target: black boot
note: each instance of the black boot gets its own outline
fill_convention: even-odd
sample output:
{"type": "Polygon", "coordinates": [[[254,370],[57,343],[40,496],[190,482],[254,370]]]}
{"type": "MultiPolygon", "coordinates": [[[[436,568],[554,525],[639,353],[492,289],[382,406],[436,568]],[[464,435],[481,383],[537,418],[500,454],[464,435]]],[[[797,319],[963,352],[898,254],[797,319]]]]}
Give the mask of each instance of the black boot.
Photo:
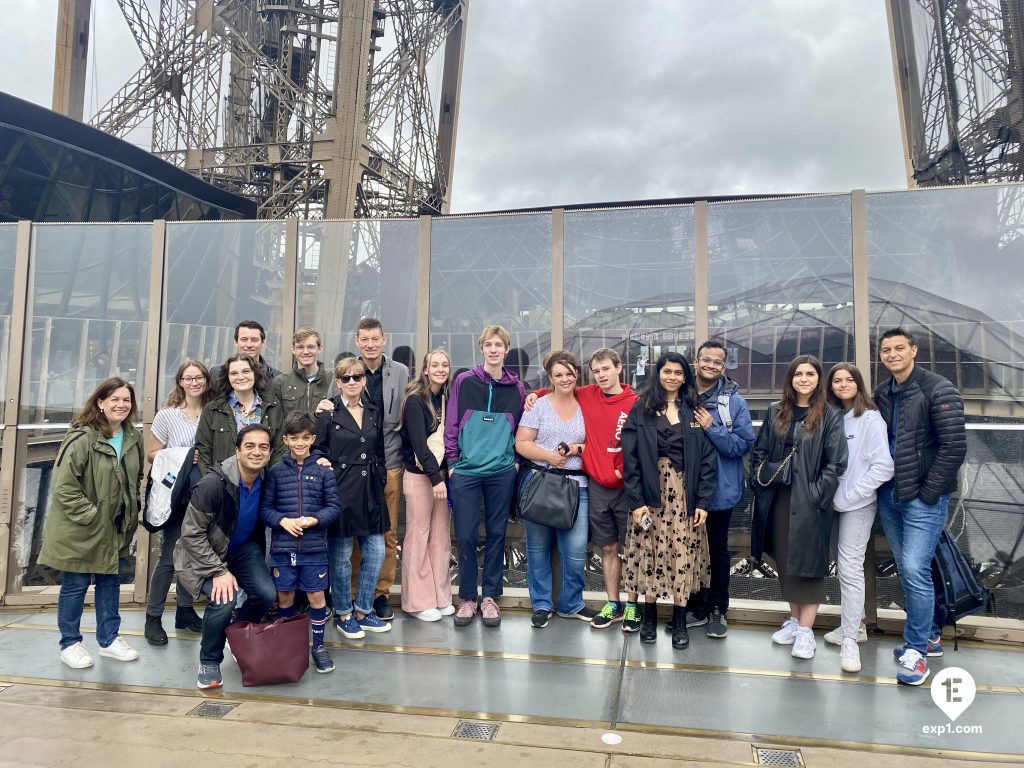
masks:
{"type": "Polygon", "coordinates": [[[673,606],[673,619],[674,627],[672,633],[672,644],[674,649],[679,650],[686,649],[689,644],[688,632],[686,622],[686,608],[679,606],[673,606]]]}
{"type": "Polygon", "coordinates": [[[191,606],[185,607],[180,606],[176,608],[175,619],[175,628],[198,633],[202,633],[202,619],[191,606]]]}
{"type": "Polygon", "coordinates": [[[642,643],[649,644],[655,643],[657,639],[657,604],[654,602],[645,602],[642,607],[642,620],[640,632],[640,639],[642,643]]]}
{"type": "Polygon", "coordinates": [[[163,646],[168,644],[168,637],[161,624],[161,616],[152,617],[147,615],[145,620],[144,637],[150,645],[159,646],[163,646]]]}

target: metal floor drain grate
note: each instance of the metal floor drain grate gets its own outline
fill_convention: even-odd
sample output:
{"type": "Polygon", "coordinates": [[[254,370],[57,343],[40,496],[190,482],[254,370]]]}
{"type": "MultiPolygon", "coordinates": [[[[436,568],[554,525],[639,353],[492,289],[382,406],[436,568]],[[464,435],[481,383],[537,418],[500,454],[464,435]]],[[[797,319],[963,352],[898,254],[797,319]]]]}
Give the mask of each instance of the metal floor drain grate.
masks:
{"type": "Polygon", "coordinates": [[[209,718],[222,718],[239,705],[232,703],[203,702],[188,713],[189,716],[209,718]]]}
{"type": "Polygon", "coordinates": [[[452,733],[452,737],[461,739],[480,740],[492,740],[498,731],[499,724],[495,723],[490,723],[470,721],[460,721],[452,733]]]}
{"type": "Polygon", "coordinates": [[[799,750],[772,748],[754,747],[754,762],[759,765],[774,766],[792,766],[798,768],[802,768],[804,764],[799,750]]]}

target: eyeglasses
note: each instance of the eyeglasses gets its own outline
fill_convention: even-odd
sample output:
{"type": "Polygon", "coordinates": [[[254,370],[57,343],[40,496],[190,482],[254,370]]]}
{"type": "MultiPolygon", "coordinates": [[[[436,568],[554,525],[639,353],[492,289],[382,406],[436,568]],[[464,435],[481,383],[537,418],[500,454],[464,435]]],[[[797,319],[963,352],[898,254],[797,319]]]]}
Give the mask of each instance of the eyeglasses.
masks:
{"type": "Polygon", "coordinates": [[[315,352],[319,350],[321,346],[312,344],[305,345],[294,345],[293,350],[297,352],[307,351],[311,351],[315,352]]]}
{"type": "Polygon", "coordinates": [[[199,375],[197,376],[190,376],[181,378],[181,383],[189,384],[198,383],[202,382],[206,380],[206,375],[199,375]]]}
{"type": "Polygon", "coordinates": [[[712,358],[706,356],[702,356],[698,358],[698,363],[705,365],[709,365],[717,369],[723,369],[725,366],[725,362],[723,361],[712,358]]]}
{"type": "Polygon", "coordinates": [[[337,378],[344,384],[355,381],[354,382],[358,383],[362,382],[364,378],[364,374],[352,374],[350,375],[342,375],[337,378]]]}

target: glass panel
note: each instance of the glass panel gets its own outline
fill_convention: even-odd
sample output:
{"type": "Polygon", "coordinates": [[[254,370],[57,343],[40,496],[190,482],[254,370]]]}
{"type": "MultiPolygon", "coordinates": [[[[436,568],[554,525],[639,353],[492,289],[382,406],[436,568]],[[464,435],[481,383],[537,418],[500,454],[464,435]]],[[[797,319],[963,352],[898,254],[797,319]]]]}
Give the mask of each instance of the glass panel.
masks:
{"type": "Polygon", "coordinates": [[[850,201],[847,195],[801,199],[710,205],[709,212],[709,325],[711,336],[722,338],[728,346],[727,373],[738,382],[756,415],[778,397],[787,364],[798,354],[812,354],[821,360],[826,372],[836,362],[854,359],[850,201]]]}
{"type": "Polygon", "coordinates": [[[0,225],[0,403],[6,398],[7,367],[10,344],[10,333],[13,299],[13,290],[17,237],[17,225],[0,225]]]}
{"type": "Polygon", "coordinates": [[[186,358],[201,360],[209,366],[219,365],[234,352],[234,327],[242,320],[254,320],[263,326],[267,335],[264,355],[271,365],[280,369],[289,362],[279,360],[281,330],[284,325],[282,286],[284,271],[284,223],[279,221],[210,224],[174,223],[167,225],[164,297],[164,320],[161,359],[161,384],[159,395],[161,403],[173,386],[173,375],[181,361],[186,358]]]}
{"type": "Polygon", "coordinates": [[[873,194],[867,196],[867,218],[871,338],[874,382],[886,374],[875,354],[877,333],[900,325],[913,333],[919,349],[916,361],[953,381],[964,395],[968,414],[975,417],[1024,417],[1024,268],[1024,187],[974,187],[968,188],[873,194]]]}
{"type": "Polygon", "coordinates": [[[23,423],[67,423],[96,386],[109,376],[121,376],[140,388],[148,324],[151,235],[151,225],[35,225],[34,229],[27,320],[28,327],[23,356],[22,391],[19,418],[23,423]]]}
{"type": "Polygon", "coordinates": [[[692,207],[572,212],[565,214],[564,237],[564,269],[565,345],[583,361],[599,347],[613,347],[623,360],[626,380],[636,385],[637,359],[654,360],[663,351],[679,351],[691,357],[693,351],[694,309],[694,227],[692,207]]]}
{"type": "MultiPolygon", "coordinates": [[[[950,499],[948,528],[966,557],[980,575],[982,583],[995,592],[994,615],[1001,618],[1024,619],[1024,430],[969,428],[967,458],[960,476],[960,494],[950,499]]],[[[887,542],[879,524],[876,528],[877,571],[876,576],[877,603],[880,608],[903,608],[904,597],[887,542]]]]}
{"type": "Polygon", "coordinates": [[[509,331],[513,344],[505,364],[519,372],[529,388],[539,384],[540,363],[550,349],[551,305],[551,221],[549,214],[441,219],[433,220],[430,298],[430,346],[447,349],[456,372],[481,363],[478,340],[481,330],[488,324],[500,324],[509,331]]]}
{"type": "Polygon", "coordinates": [[[358,354],[352,339],[360,319],[369,316],[380,318],[387,336],[386,354],[415,369],[417,296],[419,271],[418,244],[418,222],[410,220],[398,221],[359,221],[305,222],[300,224],[300,256],[296,304],[296,327],[309,326],[321,331],[324,348],[323,360],[328,369],[340,353],[358,354]]]}
{"type": "MultiPolygon", "coordinates": [[[[11,527],[10,553],[8,571],[8,589],[12,592],[20,592],[60,583],[61,572],[37,563],[46,518],[51,500],[51,477],[58,449],[66,433],[64,429],[11,430],[6,437],[9,441],[17,437],[14,494],[15,502],[11,527]]],[[[134,544],[121,572],[121,582],[128,585],[134,581],[136,551],[134,544]]]]}

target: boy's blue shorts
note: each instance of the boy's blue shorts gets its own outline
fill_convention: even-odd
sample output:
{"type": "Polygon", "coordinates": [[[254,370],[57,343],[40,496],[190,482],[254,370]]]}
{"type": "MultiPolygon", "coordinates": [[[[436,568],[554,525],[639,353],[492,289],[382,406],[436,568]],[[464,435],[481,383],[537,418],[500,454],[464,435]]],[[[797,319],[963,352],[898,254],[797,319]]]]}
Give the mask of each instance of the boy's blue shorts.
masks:
{"type": "Polygon", "coordinates": [[[322,563],[313,563],[298,561],[293,565],[290,556],[275,556],[271,558],[271,568],[276,587],[280,592],[288,592],[293,591],[297,588],[307,593],[323,592],[327,589],[329,582],[329,567],[325,557],[322,563]]]}

